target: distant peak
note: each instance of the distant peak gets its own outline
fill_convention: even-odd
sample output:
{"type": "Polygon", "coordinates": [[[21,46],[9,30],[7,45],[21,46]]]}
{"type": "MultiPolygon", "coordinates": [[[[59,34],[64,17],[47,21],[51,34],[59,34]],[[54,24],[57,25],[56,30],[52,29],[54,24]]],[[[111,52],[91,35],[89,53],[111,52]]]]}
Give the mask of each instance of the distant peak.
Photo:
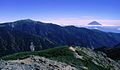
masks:
{"type": "Polygon", "coordinates": [[[23,20],[30,21],[34,21],[31,19],[25,19],[23,20]]]}
{"type": "Polygon", "coordinates": [[[17,23],[23,23],[28,24],[33,23],[31,24],[35,24],[39,21],[37,21],[30,19],[21,19],[23,20],[18,20],[14,22],[17,23]]]}
{"type": "Polygon", "coordinates": [[[103,25],[101,24],[96,21],[94,21],[88,24],[89,25],[103,25]]]}
{"type": "Polygon", "coordinates": [[[33,22],[35,20],[29,19],[22,19],[24,20],[19,20],[17,21],[22,21],[33,22]]]}

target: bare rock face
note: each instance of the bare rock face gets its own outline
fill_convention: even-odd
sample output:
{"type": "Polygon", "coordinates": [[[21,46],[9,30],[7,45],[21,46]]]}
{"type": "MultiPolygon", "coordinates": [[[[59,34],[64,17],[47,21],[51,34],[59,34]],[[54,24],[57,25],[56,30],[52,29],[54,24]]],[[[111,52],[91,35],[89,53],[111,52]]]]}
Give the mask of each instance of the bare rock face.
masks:
{"type": "Polygon", "coordinates": [[[21,60],[17,60],[3,61],[0,62],[0,70],[78,70],[76,68],[69,65],[68,64],[55,61],[42,57],[36,56],[29,56],[31,57],[21,60]]]}

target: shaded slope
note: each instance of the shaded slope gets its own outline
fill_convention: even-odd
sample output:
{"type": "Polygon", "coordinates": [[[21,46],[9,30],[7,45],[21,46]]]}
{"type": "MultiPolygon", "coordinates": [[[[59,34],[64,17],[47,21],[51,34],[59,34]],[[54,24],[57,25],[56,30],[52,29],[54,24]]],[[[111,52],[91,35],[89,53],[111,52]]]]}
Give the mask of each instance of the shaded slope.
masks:
{"type": "Polygon", "coordinates": [[[111,58],[112,59],[116,60],[116,61],[120,60],[120,44],[118,44],[114,47],[111,48],[103,47],[95,49],[98,51],[101,51],[107,54],[107,56],[111,58]]]}
{"type": "Polygon", "coordinates": [[[105,46],[112,47],[120,42],[120,38],[117,37],[120,37],[120,35],[118,34],[114,34],[114,36],[109,33],[107,33],[100,31],[92,30],[84,28],[80,28],[72,26],[61,27],[61,26],[49,23],[48,25],[48,23],[44,23],[36,21],[30,20],[31,19],[27,19],[25,20],[21,20],[14,22],[7,23],[5,24],[1,24],[1,26],[8,27],[12,27],[16,30],[27,33],[39,36],[43,38],[45,38],[52,42],[53,42],[59,46],[60,45],[76,45],[86,47],[92,47],[96,48],[98,47],[105,46]]]}
{"type": "Polygon", "coordinates": [[[1,56],[17,52],[26,51],[30,51],[30,48],[29,47],[31,42],[33,42],[36,47],[34,48],[37,50],[43,49],[50,48],[55,46],[55,44],[51,42],[50,41],[43,38],[42,37],[33,35],[19,31],[17,31],[13,29],[10,28],[10,29],[7,27],[8,28],[4,27],[0,27],[0,56],[1,56]]]}

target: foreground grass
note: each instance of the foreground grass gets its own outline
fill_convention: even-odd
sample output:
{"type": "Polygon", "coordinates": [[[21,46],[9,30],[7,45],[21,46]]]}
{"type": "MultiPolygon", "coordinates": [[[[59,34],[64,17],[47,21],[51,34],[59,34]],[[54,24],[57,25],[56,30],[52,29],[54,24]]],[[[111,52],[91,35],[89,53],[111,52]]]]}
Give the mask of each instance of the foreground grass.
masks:
{"type": "Polygon", "coordinates": [[[67,46],[62,46],[64,47],[58,47],[50,49],[40,51],[30,52],[23,52],[17,53],[10,55],[5,56],[0,59],[6,60],[10,60],[23,59],[29,57],[31,55],[42,56],[48,58],[50,58],[62,56],[74,56],[70,54],[72,54],[72,53],[68,48],[67,46]]]}
{"type": "Polygon", "coordinates": [[[83,53],[84,57],[85,56],[85,60],[82,60],[75,58],[73,53],[70,49],[69,51],[69,47],[67,46],[62,46],[64,47],[59,47],[45,50],[32,52],[25,52],[17,53],[15,54],[2,57],[1,59],[6,60],[10,60],[23,59],[29,57],[31,55],[41,56],[44,57],[54,60],[66,63],[75,67],[81,70],[87,70],[81,67],[87,67],[88,69],[89,70],[111,70],[109,68],[105,68],[100,66],[95,65],[92,61],[91,63],[91,58],[89,58],[84,54],[86,53],[84,53],[80,51],[78,52],[83,53]]]}

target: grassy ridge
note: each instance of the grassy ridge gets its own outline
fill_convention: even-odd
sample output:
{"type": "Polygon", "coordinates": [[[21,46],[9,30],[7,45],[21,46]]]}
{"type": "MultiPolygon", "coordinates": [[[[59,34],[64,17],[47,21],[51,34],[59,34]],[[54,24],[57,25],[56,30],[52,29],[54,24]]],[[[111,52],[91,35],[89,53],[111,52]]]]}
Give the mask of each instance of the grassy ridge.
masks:
{"type": "MultiPolygon", "coordinates": [[[[65,46],[63,47],[58,47],[50,49],[40,51],[30,52],[23,52],[17,53],[10,55],[5,56],[0,59],[7,60],[11,60],[22,59],[30,56],[31,55],[44,56],[42,57],[50,58],[62,56],[71,56],[72,52],[68,49],[69,48],[65,46]]],[[[73,55],[72,54],[72,56],[73,56],[73,55]]]]}
{"type": "Polygon", "coordinates": [[[85,60],[81,60],[76,58],[71,50],[70,51],[68,46],[63,46],[65,47],[59,47],[45,50],[41,51],[31,52],[25,52],[17,53],[15,54],[2,57],[2,59],[6,60],[10,60],[23,59],[29,57],[30,55],[34,55],[41,56],[54,60],[66,63],[75,67],[82,70],[86,70],[82,67],[86,67],[90,70],[111,70],[108,68],[106,68],[96,65],[91,61],[92,59],[87,57],[87,55],[81,51],[78,52],[83,53],[83,56],[85,56],[85,60]]]}

